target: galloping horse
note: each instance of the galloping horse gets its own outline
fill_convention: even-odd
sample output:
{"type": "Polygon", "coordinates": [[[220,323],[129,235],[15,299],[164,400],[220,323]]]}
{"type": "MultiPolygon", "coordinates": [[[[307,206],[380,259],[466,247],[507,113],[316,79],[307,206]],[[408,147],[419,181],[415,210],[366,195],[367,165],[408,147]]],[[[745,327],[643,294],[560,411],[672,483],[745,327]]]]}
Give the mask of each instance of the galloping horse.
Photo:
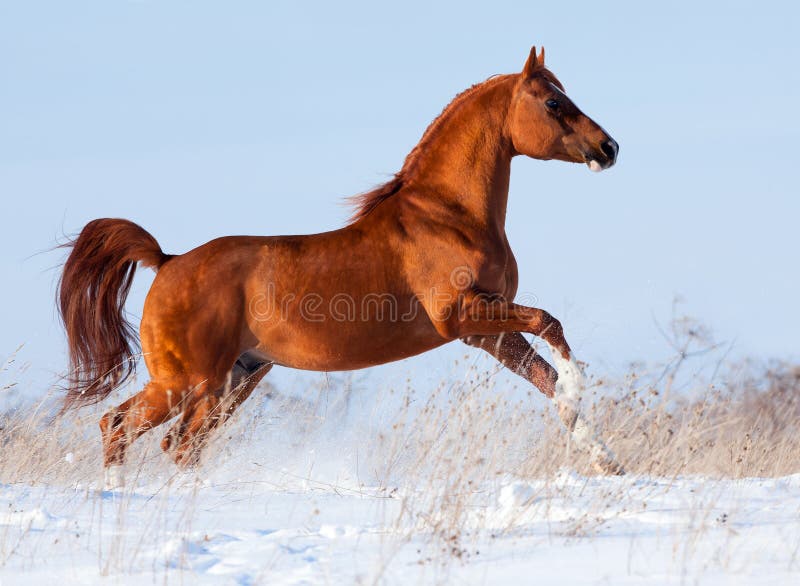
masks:
{"type": "Polygon", "coordinates": [[[235,236],[216,239],[182,255],[166,255],[152,236],[141,227],[125,219],[98,219],[87,224],[74,242],[59,284],[59,309],[67,332],[71,373],[65,408],[99,402],[134,373],[135,332],[126,320],[123,306],[138,262],[158,272],[146,298],[140,329],[142,352],[151,378],[141,391],[104,415],[100,421],[107,483],[121,484],[117,475],[128,445],[145,431],[179,416],[161,444],[180,465],[195,462],[209,432],[227,419],[275,364],[298,369],[325,371],[358,369],[413,356],[457,339],[488,352],[556,402],[560,417],[579,447],[591,452],[596,466],[605,473],[623,473],[612,454],[593,433],[579,411],[583,374],[564,336],[561,324],[545,310],[513,304],[518,284],[517,265],[504,231],[511,160],[517,154],[587,164],[594,172],[609,168],[616,162],[618,145],[602,128],[578,109],[533,47],[521,73],[494,76],[459,94],[433,122],[392,180],[374,190],[356,197],[357,211],[347,226],[315,235],[262,237],[235,236]],[[550,348],[556,371],[529,344],[521,333],[531,333],[543,339],[550,348]]]}

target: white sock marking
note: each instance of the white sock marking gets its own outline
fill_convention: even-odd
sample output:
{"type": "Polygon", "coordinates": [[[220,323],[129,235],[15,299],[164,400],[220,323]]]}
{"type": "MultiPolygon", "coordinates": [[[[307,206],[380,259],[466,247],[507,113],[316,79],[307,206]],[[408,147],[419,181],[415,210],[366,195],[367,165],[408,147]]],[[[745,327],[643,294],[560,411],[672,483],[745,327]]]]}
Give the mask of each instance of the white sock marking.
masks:
{"type": "Polygon", "coordinates": [[[104,468],[104,490],[115,490],[124,487],[124,480],[123,467],[120,465],[112,465],[104,468]]]}
{"type": "Polygon", "coordinates": [[[550,346],[553,363],[558,373],[554,401],[558,407],[565,407],[578,415],[571,433],[573,439],[579,448],[588,450],[595,461],[600,462],[615,462],[615,458],[603,441],[598,438],[580,413],[580,405],[581,397],[585,388],[585,381],[582,369],[572,354],[566,360],[558,350],[550,346]]]}
{"type": "Polygon", "coordinates": [[[573,355],[570,355],[569,359],[565,359],[558,350],[551,346],[550,348],[553,362],[558,374],[558,379],[556,383],[556,392],[554,398],[557,404],[566,406],[578,412],[580,402],[585,386],[583,373],[579,365],[573,355]]]}

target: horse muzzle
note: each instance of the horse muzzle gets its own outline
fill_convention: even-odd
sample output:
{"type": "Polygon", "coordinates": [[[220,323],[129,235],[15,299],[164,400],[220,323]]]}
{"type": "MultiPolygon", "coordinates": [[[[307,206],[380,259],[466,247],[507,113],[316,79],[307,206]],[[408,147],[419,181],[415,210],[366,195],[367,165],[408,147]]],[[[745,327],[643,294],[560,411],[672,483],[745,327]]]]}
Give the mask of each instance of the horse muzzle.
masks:
{"type": "Polygon", "coordinates": [[[615,164],[619,150],[619,144],[613,139],[609,137],[605,141],[600,144],[599,149],[592,151],[594,152],[584,154],[585,161],[591,171],[599,172],[609,168],[615,164]]]}

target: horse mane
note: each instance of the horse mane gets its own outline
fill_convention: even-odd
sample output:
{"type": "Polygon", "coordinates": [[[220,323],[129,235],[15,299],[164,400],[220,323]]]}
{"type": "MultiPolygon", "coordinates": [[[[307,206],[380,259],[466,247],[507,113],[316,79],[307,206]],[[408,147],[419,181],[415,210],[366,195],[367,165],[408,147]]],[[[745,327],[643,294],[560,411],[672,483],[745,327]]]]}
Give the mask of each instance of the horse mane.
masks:
{"type": "Polygon", "coordinates": [[[393,178],[369,191],[349,197],[345,201],[355,209],[348,223],[353,223],[365,217],[374,210],[377,206],[397,193],[412,180],[418,167],[418,163],[428,146],[440,132],[443,122],[459,109],[480,90],[498,83],[519,74],[499,75],[490,76],[487,80],[475,84],[458,94],[454,98],[430,124],[417,144],[408,154],[400,171],[394,174],[393,178]]]}
{"type": "Polygon", "coordinates": [[[371,212],[381,203],[395,194],[403,187],[406,182],[406,175],[403,168],[392,177],[392,179],[378,186],[370,191],[354,195],[346,198],[346,203],[355,209],[348,222],[353,223],[361,219],[366,216],[371,212]]]}

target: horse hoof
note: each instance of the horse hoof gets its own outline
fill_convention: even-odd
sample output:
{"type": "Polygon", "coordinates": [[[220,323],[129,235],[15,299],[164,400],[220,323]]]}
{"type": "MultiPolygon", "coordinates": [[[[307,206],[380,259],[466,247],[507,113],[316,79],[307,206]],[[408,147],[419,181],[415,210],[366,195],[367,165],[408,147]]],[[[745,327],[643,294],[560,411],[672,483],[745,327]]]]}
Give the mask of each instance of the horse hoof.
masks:
{"type": "Polygon", "coordinates": [[[163,438],[160,444],[161,449],[166,453],[170,452],[173,446],[173,433],[167,433],[163,438]]]}
{"type": "Polygon", "coordinates": [[[617,462],[612,460],[613,461],[596,461],[594,464],[594,468],[603,475],[614,476],[624,476],[626,473],[622,465],[617,462]]]}
{"type": "Polygon", "coordinates": [[[172,453],[173,460],[180,469],[187,470],[197,467],[199,464],[201,454],[201,450],[196,447],[189,445],[178,445],[172,453]]]}

